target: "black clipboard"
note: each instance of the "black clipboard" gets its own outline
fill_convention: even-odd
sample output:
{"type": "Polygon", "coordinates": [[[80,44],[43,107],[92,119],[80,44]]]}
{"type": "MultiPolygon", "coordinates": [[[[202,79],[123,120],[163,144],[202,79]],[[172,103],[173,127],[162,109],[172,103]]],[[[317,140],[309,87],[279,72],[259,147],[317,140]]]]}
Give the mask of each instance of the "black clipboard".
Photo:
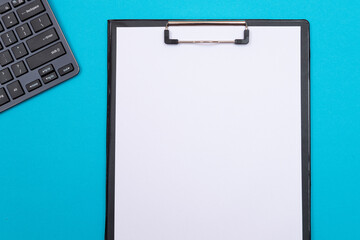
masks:
{"type": "MultiPolygon", "coordinates": [[[[244,20],[248,26],[297,26],[301,27],[301,133],[302,171],[302,212],[303,240],[311,240],[311,217],[310,213],[311,193],[310,154],[310,35],[309,22],[306,20],[257,20],[251,19],[249,20],[244,20]]],[[[107,176],[106,199],[106,217],[105,240],[114,240],[114,205],[115,163],[115,98],[116,94],[115,90],[116,82],[116,39],[117,41],[116,31],[117,27],[167,27],[170,21],[215,21],[213,20],[108,20],[108,88],[107,111],[107,176]]],[[[171,39],[165,28],[164,40],[166,44],[179,44],[178,40],[171,39]]],[[[246,44],[246,34],[243,42],[238,44],[246,44]]],[[[228,19],[218,21],[237,21],[228,19]]]]}

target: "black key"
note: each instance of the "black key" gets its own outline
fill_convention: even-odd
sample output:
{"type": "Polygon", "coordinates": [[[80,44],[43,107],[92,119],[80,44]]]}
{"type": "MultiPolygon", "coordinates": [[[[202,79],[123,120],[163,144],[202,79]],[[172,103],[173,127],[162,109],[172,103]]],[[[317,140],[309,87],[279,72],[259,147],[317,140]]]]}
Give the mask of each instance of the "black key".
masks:
{"type": "Polygon", "coordinates": [[[14,55],[16,59],[19,59],[27,55],[28,55],[28,51],[26,49],[24,44],[22,43],[17,45],[12,48],[13,55],[14,55]]]}
{"type": "Polygon", "coordinates": [[[0,24],[0,32],[2,32],[6,29],[4,29],[1,23],[0,24]]]}
{"type": "Polygon", "coordinates": [[[25,3],[25,0],[12,0],[11,2],[13,6],[13,7],[17,7],[25,3]]]}
{"type": "Polygon", "coordinates": [[[54,71],[54,69],[53,65],[49,64],[51,65],[46,66],[43,68],[39,70],[39,73],[41,77],[42,77],[54,71]]]}
{"type": "Polygon", "coordinates": [[[45,64],[65,54],[66,54],[66,52],[62,44],[63,43],[58,43],[54,45],[45,49],[30,57],[26,59],[27,62],[31,70],[32,70],[45,64]]]}
{"type": "Polygon", "coordinates": [[[2,35],[1,36],[1,37],[6,47],[7,47],[17,42],[17,39],[13,31],[10,31],[2,35]]]}
{"type": "Polygon", "coordinates": [[[46,84],[58,78],[57,74],[54,72],[52,73],[51,73],[48,75],[42,78],[43,82],[46,84]]]}
{"type": "Polygon", "coordinates": [[[24,92],[19,81],[15,81],[17,82],[14,82],[8,85],[7,88],[11,97],[13,98],[11,99],[15,99],[25,94],[24,93],[24,92]]]}
{"type": "Polygon", "coordinates": [[[5,52],[1,52],[0,55],[0,65],[3,67],[13,62],[14,61],[9,51],[3,51],[5,52]]]}
{"type": "Polygon", "coordinates": [[[58,71],[60,75],[61,76],[65,75],[73,71],[74,69],[73,65],[71,64],[69,64],[65,66],[58,69],[58,71]]]}
{"type": "Polygon", "coordinates": [[[3,48],[2,44],[0,42],[0,50],[4,49],[3,48]]]}
{"type": "Polygon", "coordinates": [[[0,88],[0,106],[1,106],[9,102],[10,101],[6,93],[4,88],[0,88]]]}
{"type": "Polygon", "coordinates": [[[54,28],[52,28],[32,38],[27,41],[28,46],[31,52],[33,52],[49,44],[54,42],[59,39],[59,38],[54,28]]]}
{"type": "Polygon", "coordinates": [[[4,84],[14,79],[13,78],[13,77],[9,69],[10,68],[6,68],[0,71],[0,83],[3,84],[4,84]]]}
{"type": "Polygon", "coordinates": [[[9,3],[6,3],[0,6],[0,14],[6,13],[7,11],[11,10],[11,7],[9,3]]]}
{"type": "Polygon", "coordinates": [[[18,21],[14,13],[12,12],[2,17],[2,19],[6,27],[6,28],[10,28],[18,24],[18,21]]]}
{"type": "Polygon", "coordinates": [[[36,0],[18,9],[17,12],[21,21],[27,20],[28,19],[46,10],[40,0],[36,0]]]}
{"type": "Polygon", "coordinates": [[[41,82],[39,81],[41,80],[37,80],[33,81],[29,83],[26,85],[26,90],[27,88],[28,92],[30,92],[42,86],[41,82]]]}
{"type": "Polygon", "coordinates": [[[16,31],[18,35],[21,40],[26,38],[32,35],[32,33],[28,25],[29,24],[24,24],[16,28],[16,31]]]}
{"type": "Polygon", "coordinates": [[[43,16],[38,17],[31,21],[31,24],[35,32],[38,32],[52,25],[52,23],[48,15],[47,14],[41,15],[43,16]]]}
{"type": "Polygon", "coordinates": [[[28,72],[28,71],[23,61],[20,62],[12,65],[11,67],[16,78],[17,77],[21,76],[23,75],[28,72]]]}

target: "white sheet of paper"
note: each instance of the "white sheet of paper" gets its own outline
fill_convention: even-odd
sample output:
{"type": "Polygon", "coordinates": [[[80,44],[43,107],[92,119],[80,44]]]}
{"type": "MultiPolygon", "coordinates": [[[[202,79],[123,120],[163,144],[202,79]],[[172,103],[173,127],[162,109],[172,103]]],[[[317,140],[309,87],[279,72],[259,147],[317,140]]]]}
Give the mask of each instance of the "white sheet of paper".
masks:
{"type": "MultiPolygon", "coordinates": [[[[116,109],[115,192],[115,240],[302,240],[301,133],[301,87],[300,27],[250,27],[250,41],[249,45],[219,44],[192,44],[166,45],[163,41],[163,27],[126,27],[117,29],[116,109]]],[[[243,37],[243,27],[201,27],[170,27],[171,37],[183,40],[227,40],[243,37]]]]}

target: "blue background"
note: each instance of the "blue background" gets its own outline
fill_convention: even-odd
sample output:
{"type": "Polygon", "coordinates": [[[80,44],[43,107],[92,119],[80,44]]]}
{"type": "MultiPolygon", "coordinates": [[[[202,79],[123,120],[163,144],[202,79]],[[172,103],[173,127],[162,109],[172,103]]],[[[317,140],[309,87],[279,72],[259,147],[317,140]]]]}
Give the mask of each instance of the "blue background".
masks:
{"type": "Polygon", "coordinates": [[[76,239],[99,240],[104,238],[105,207],[106,141],[107,38],[107,19],[126,18],[186,18],[219,18],[306,19],[310,21],[311,41],[312,185],[312,236],[314,240],[360,239],[360,109],[359,14],[360,4],[358,0],[322,0],[312,1],[290,0],[224,0],[220,1],[200,0],[173,1],[169,0],[49,0],[51,5],[81,67],[80,75],[0,115],[0,239],[53,239],[76,239]]]}

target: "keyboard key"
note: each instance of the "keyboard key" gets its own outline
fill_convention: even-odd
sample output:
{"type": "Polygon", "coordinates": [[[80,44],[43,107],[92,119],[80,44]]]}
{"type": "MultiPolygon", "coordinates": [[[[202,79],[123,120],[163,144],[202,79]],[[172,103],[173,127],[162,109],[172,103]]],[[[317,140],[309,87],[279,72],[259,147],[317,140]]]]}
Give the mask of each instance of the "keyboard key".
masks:
{"type": "Polygon", "coordinates": [[[24,93],[24,92],[19,81],[15,81],[17,82],[14,82],[8,85],[7,88],[11,97],[13,98],[11,99],[15,99],[25,94],[24,93]]]}
{"type": "Polygon", "coordinates": [[[30,92],[42,86],[41,82],[39,81],[41,80],[37,80],[33,81],[29,83],[26,85],[26,90],[27,88],[28,92],[30,92]]]}
{"type": "Polygon", "coordinates": [[[35,32],[38,32],[52,25],[52,23],[48,15],[47,14],[41,15],[43,16],[38,17],[31,21],[31,24],[35,32]]]}
{"type": "Polygon", "coordinates": [[[21,21],[24,21],[46,10],[40,0],[36,0],[18,9],[17,12],[21,21]]]}
{"type": "Polygon", "coordinates": [[[22,40],[32,35],[32,33],[30,29],[28,24],[24,24],[16,28],[16,31],[20,39],[22,40]]]}
{"type": "Polygon", "coordinates": [[[59,39],[59,38],[55,30],[55,29],[52,28],[32,38],[27,41],[28,46],[31,52],[33,52],[49,44],[54,42],[59,39]]]}
{"type": "Polygon", "coordinates": [[[19,77],[23,75],[28,72],[28,71],[23,61],[20,62],[12,65],[11,67],[15,76],[15,77],[19,77]]]}
{"type": "Polygon", "coordinates": [[[10,46],[16,43],[17,41],[17,39],[13,31],[10,31],[2,35],[1,36],[2,40],[6,47],[10,46]]]}
{"type": "Polygon", "coordinates": [[[14,79],[13,78],[13,77],[9,69],[10,68],[6,68],[0,71],[0,83],[3,84],[4,84],[14,79]]]}
{"type": "Polygon", "coordinates": [[[52,73],[51,73],[48,75],[42,78],[43,82],[46,84],[58,78],[57,74],[54,72],[52,73]]]}
{"type": "Polygon", "coordinates": [[[60,76],[63,76],[73,71],[74,69],[73,65],[71,64],[69,64],[63,67],[59,68],[58,73],[59,71],[60,76]]]}
{"type": "Polygon", "coordinates": [[[43,68],[39,70],[39,73],[41,77],[42,77],[54,71],[54,69],[53,65],[49,64],[51,65],[46,66],[43,68]]]}
{"type": "Polygon", "coordinates": [[[0,24],[0,32],[3,32],[5,30],[1,23],[0,24]]]}
{"type": "Polygon", "coordinates": [[[3,48],[2,44],[0,42],[0,50],[4,49],[3,48]]]}
{"type": "Polygon", "coordinates": [[[13,6],[13,7],[17,7],[25,3],[25,0],[12,0],[11,2],[13,6]]]}
{"type": "Polygon", "coordinates": [[[6,28],[10,28],[18,24],[18,21],[14,13],[12,12],[2,17],[2,19],[6,27],[6,28]]]}
{"type": "Polygon", "coordinates": [[[25,46],[22,42],[21,44],[19,44],[12,48],[12,52],[16,59],[19,59],[27,55],[28,55],[28,51],[27,51],[25,46]]]}
{"type": "Polygon", "coordinates": [[[5,52],[1,52],[0,55],[0,65],[3,67],[13,62],[14,61],[9,51],[3,51],[5,52]]]}
{"type": "Polygon", "coordinates": [[[9,11],[10,9],[11,11],[11,7],[9,3],[6,3],[0,6],[0,14],[3,14],[9,11]]]}
{"type": "Polygon", "coordinates": [[[4,88],[0,88],[0,106],[1,106],[9,102],[10,101],[7,94],[6,93],[4,88]]]}
{"type": "Polygon", "coordinates": [[[31,70],[32,70],[45,64],[65,54],[66,54],[66,52],[61,42],[47,48],[28,58],[26,60],[31,70]]]}

